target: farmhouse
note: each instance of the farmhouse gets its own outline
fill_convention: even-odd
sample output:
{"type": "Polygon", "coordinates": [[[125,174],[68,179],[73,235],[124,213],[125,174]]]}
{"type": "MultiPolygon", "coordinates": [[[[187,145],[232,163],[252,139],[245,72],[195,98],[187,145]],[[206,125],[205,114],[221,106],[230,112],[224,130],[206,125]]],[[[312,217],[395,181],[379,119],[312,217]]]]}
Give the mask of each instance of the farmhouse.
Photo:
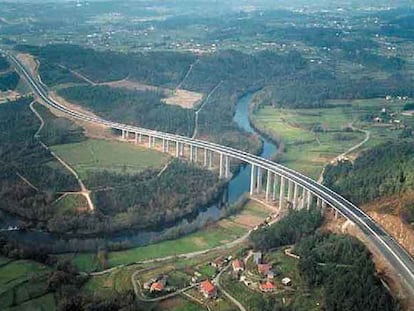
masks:
{"type": "Polygon", "coordinates": [[[236,259],[232,261],[232,267],[234,272],[244,271],[244,266],[242,261],[238,259],[236,259]]]}
{"type": "Polygon", "coordinates": [[[275,289],[275,285],[269,281],[266,281],[266,282],[259,285],[259,289],[263,292],[273,292],[275,289]]]}
{"type": "Polygon", "coordinates": [[[207,280],[200,283],[200,292],[207,298],[215,298],[217,295],[217,290],[215,286],[208,280],[207,280]]]}
{"type": "Polygon", "coordinates": [[[162,292],[164,290],[165,286],[160,282],[156,282],[151,285],[150,292],[162,292]]]}
{"type": "Polygon", "coordinates": [[[269,264],[259,264],[257,265],[258,271],[261,274],[266,275],[270,272],[271,268],[271,265],[269,264]]]}

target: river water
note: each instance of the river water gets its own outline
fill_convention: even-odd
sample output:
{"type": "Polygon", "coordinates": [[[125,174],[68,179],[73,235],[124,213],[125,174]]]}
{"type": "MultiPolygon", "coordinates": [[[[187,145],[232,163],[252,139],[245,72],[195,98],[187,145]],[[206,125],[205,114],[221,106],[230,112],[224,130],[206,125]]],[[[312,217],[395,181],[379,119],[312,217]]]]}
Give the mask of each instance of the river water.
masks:
{"type": "MultiPolygon", "coordinates": [[[[40,247],[44,247],[49,253],[60,252],[85,251],[92,251],[103,245],[107,246],[113,244],[121,244],[125,247],[137,247],[180,235],[186,232],[194,231],[206,225],[207,223],[219,220],[225,214],[225,206],[236,203],[245,193],[249,191],[250,183],[250,165],[244,165],[229,183],[226,192],[222,200],[193,216],[185,218],[172,227],[166,228],[161,231],[151,231],[125,232],[114,234],[104,238],[82,239],[64,239],[56,235],[47,232],[37,231],[12,231],[4,233],[11,239],[18,241],[24,244],[31,244],[35,243],[40,247]]],[[[262,139],[263,147],[260,156],[270,158],[276,151],[276,146],[270,141],[256,132],[250,124],[249,117],[249,104],[252,98],[253,94],[249,94],[240,98],[237,103],[236,112],[233,119],[241,128],[247,132],[258,135],[262,139]]],[[[11,217],[4,217],[0,222],[0,228],[6,228],[11,225],[13,226],[18,223],[11,217]]]]}

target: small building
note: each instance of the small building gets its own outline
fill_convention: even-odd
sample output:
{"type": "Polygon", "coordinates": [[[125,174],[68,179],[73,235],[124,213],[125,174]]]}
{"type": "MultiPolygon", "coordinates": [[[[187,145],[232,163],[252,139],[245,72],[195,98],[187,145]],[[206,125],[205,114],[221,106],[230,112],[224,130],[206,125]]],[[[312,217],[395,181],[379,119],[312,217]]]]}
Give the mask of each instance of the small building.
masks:
{"type": "Polygon", "coordinates": [[[286,277],[282,279],[282,284],[285,286],[291,286],[292,284],[292,282],[290,278],[286,277]]]}
{"type": "Polygon", "coordinates": [[[273,292],[275,290],[275,286],[272,282],[268,281],[266,281],[266,282],[259,285],[259,289],[263,292],[273,292]]]}
{"type": "Polygon", "coordinates": [[[271,265],[269,264],[259,264],[257,265],[258,271],[261,274],[266,275],[270,272],[271,268],[271,265]]]}
{"type": "Polygon", "coordinates": [[[273,271],[269,271],[267,274],[267,279],[269,280],[273,280],[275,275],[273,271]]]}
{"type": "Polygon", "coordinates": [[[242,261],[238,259],[236,259],[232,261],[232,267],[234,272],[237,272],[244,271],[244,265],[242,261]]]}
{"type": "Polygon", "coordinates": [[[385,121],[383,119],[379,117],[375,117],[373,120],[374,122],[378,123],[382,123],[385,121]]]}
{"type": "Polygon", "coordinates": [[[226,261],[225,262],[225,258],[221,257],[219,257],[216,259],[212,262],[211,261],[211,266],[212,266],[218,269],[221,269],[224,265],[226,261]]]}
{"type": "Polygon", "coordinates": [[[165,287],[167,283],[167,277],[168,279],[167,275],[163,275],[159,277],[157,281],[157,282],[161,284],[165,287]]]}
{"type": "Polygon", "coordinates": [[[257,252],[253,254],[253,259],[255,264],[257,265],[262,263],[262,254],[261,252],[257,252]]]}
{"type": "Polygon", "coordinates": [[[207,280],[200,283],[200,292],[207,298],[215,298],[217,295],[217,290],[215,286],[208,280],[207,280]]]}
{"type": "Polygon", "coordinates": [[[165,286],[166,285],[164,285],[160,282],[156,282],[151,285],[150,292],[162,292],[164,290],[165,286]]]}

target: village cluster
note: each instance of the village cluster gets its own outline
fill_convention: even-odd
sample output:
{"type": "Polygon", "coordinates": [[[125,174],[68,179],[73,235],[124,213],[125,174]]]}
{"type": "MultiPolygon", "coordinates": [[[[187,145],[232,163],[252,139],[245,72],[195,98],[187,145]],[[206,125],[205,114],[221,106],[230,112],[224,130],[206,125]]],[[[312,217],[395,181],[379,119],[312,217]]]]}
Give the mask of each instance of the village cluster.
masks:
{"type": "Polygon", "coordinates": [[[263,293],[268,293],[275,292],[277,288],[286,288],[292,286],[292,281],[289,277],[283,276],[277,270],[273,268],[271,263],[266,262],[262,252],[250,252],[247,256],[241,259],[237,258],[233,259],[232,256],[225,257],[221,256],[207,264],[215,269],[215,273],[208,278],[196,270],[189,280],[188,287],[180,289],[172,286],[168,286],[168,275],[162,275],[152,278],[143,284],[144,293],[148,293],[152,296],[160,297],[162,296],[192,288],[197,288],[200,295],[207,299],[213,299],[217,298],[218,290],[218,279],[220,274],[227,273],[230,275],[233,282],[240,282],[252,290],[259,291],[263,293]]]}

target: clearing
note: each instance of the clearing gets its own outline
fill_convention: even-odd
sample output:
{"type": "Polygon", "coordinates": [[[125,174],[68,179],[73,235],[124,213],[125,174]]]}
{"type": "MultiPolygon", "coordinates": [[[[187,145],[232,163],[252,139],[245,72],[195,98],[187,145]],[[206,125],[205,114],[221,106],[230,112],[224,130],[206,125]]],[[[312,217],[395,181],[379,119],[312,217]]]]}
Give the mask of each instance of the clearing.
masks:
{"type": "Polygon", "coordinates": [[[87,178],[88,172],[105,170],[114,172],[125,173],[137,173],[148,168],[161,168],[168,162],[169,156],[153,150],[149,150],[139,146],[116,141],[111,141],[96,139],[88,139],[79,143],[75,143],[52,146],[51,149],[58,155],[67,161],[78,173],[82,179],[87,178]]]}
{"type": "Polygon", "coordinates": [[[176,105],[186,109],[191,109],[198,105],[201,101],[203,97],[203,94],[182,89],[171,90],[141,83],[128,80],[122,80],[111,82],[102,83],[101,85],[105,85],[116,88],[121,88],[136,91],[157,91],[162,93],[168,96],[162,101],[169,105],[176,105]]]}

